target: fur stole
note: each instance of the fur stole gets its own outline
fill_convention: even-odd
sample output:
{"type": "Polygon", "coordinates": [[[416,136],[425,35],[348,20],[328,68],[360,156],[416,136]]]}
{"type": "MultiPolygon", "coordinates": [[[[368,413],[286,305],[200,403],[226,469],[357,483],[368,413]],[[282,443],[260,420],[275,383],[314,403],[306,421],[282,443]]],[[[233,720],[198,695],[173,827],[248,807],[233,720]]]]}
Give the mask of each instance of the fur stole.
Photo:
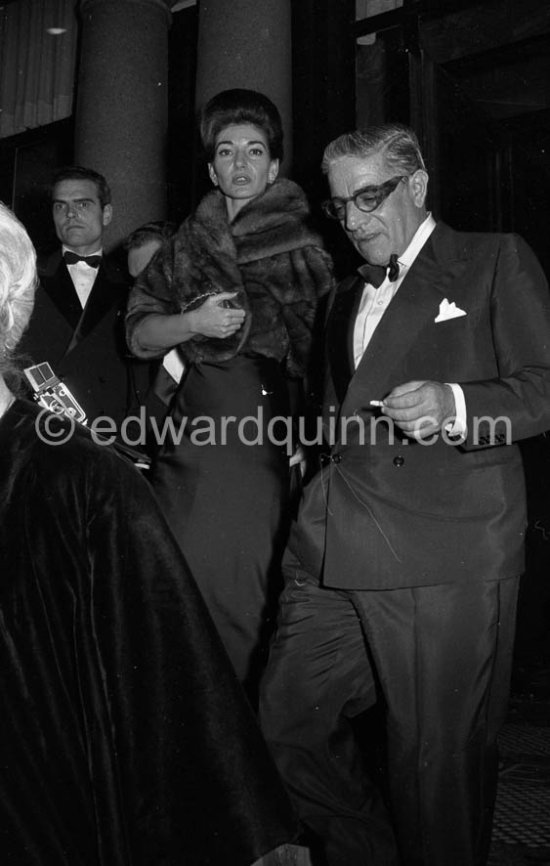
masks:
{"type": "Polygon", "coordinates": [[[303,191],[292,181],[281,178],[242,208],[233,221],[229,223],[223,195],[216,189],[205,196],[194,213],[184,222],[171,242],[153,261],[136,286],[144,303],[132,299],[128,315],[152,311],[151,300],[155,299],[161,306],[156,312],[178,313],[190,310],[202,303],[209,295],[224,292],[237,292],[231,303],[245,309],[247,314],[243,327],[229,339],[198,337],[181,344],[179,350],[187,362],[216,361],[228,360],[240,352],[258,353],[281,360],[294,354],[299,370],[290,359],[290,373],[301,376],[304,351],[308,350],[317,299],[332,287],[331,263],[320,238],[309,226],[309,210],[303,191]],[[295,342],[301,345],[293,353],[295,342]]]}

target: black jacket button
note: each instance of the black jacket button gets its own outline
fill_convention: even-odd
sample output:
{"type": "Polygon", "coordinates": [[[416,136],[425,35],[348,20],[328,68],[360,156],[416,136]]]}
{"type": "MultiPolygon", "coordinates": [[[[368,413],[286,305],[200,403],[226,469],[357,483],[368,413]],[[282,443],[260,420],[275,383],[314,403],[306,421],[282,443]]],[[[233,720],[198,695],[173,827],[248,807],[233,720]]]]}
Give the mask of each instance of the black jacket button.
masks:
{"type": "Polygon", "coordinates": [[[394,466],[399,468],[399,467],[403,466],[405,461],[403,456],[399,455],[393,459],[393,464],[394,466]]]}

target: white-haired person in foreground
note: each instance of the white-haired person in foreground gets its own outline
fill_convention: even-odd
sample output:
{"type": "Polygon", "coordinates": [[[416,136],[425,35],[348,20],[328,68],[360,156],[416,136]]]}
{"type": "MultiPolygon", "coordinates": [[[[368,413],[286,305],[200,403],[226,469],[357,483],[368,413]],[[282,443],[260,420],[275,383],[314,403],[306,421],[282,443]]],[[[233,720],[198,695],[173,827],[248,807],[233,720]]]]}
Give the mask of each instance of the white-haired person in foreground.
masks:
{"type": "Polygon", "coordinates": [[[3,866],[177,866],[193,864],[248,864],[290,838],[294,827],[290,810],[252,715],[231,670],[195,584],[145,481],[134,467],[112,449],[93,442],[87,432],[14,395],[15,350],[31,314],[36,278],[34,249],[22,224],[0,203],[0,684],[0,858],[3,866]]]}

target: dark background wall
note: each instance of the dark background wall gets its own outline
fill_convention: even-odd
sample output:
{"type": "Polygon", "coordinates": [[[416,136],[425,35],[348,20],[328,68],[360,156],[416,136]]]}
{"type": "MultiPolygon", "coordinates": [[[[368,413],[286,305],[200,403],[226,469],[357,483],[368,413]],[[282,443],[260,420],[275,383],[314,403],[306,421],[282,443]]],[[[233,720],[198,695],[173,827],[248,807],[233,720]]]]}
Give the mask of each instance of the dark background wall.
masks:
{"type": "MultiPolygon", "coordinates": [[[[57,167],[72,164],[74,160],[74,117],[0,140],[0,199],[13,209],[26,226],[37,248],[45,250],[56,244],[48,196],[48,186],[52,173],[57,167]]],[[[203,175],[202,186],[207,182],[204,166],[198,167],[199,160],[194,107],[198,8],[194,6],[173,14],[169,35],[169,114],[168,119],[169,131],[166,156],[167,162],[167,218],[180,223],[190,211],[197,193],[198,175],[203,175]]]]}

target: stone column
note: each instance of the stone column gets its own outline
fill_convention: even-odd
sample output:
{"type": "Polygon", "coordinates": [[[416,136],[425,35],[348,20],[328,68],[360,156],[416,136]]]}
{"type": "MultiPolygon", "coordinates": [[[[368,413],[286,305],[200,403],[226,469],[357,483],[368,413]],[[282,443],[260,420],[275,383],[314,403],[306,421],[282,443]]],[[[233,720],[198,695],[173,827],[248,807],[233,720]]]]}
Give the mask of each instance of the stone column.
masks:
{"type": "Polygon", "coordinates": [[[170,19],[169,3],[162,0],[81,0],[81,41],[75,117],[75,162],[105,174],[113,193],[113,220],[106,236],[106,248],[113,247],[137,226],[149,220],[165,218],[165,150],[167,123],[168,37],[170,19]]]}
{"type": "Polygon", "coordinates": [[[200,0],[196,94],[196,104],[198,109],[214,94],[227,88],[240,87],[261,91],[274,101],[283,117],[285,156],[282,173],[288,173],[292,158],[291,0],[204,0],[200,0]]]}

